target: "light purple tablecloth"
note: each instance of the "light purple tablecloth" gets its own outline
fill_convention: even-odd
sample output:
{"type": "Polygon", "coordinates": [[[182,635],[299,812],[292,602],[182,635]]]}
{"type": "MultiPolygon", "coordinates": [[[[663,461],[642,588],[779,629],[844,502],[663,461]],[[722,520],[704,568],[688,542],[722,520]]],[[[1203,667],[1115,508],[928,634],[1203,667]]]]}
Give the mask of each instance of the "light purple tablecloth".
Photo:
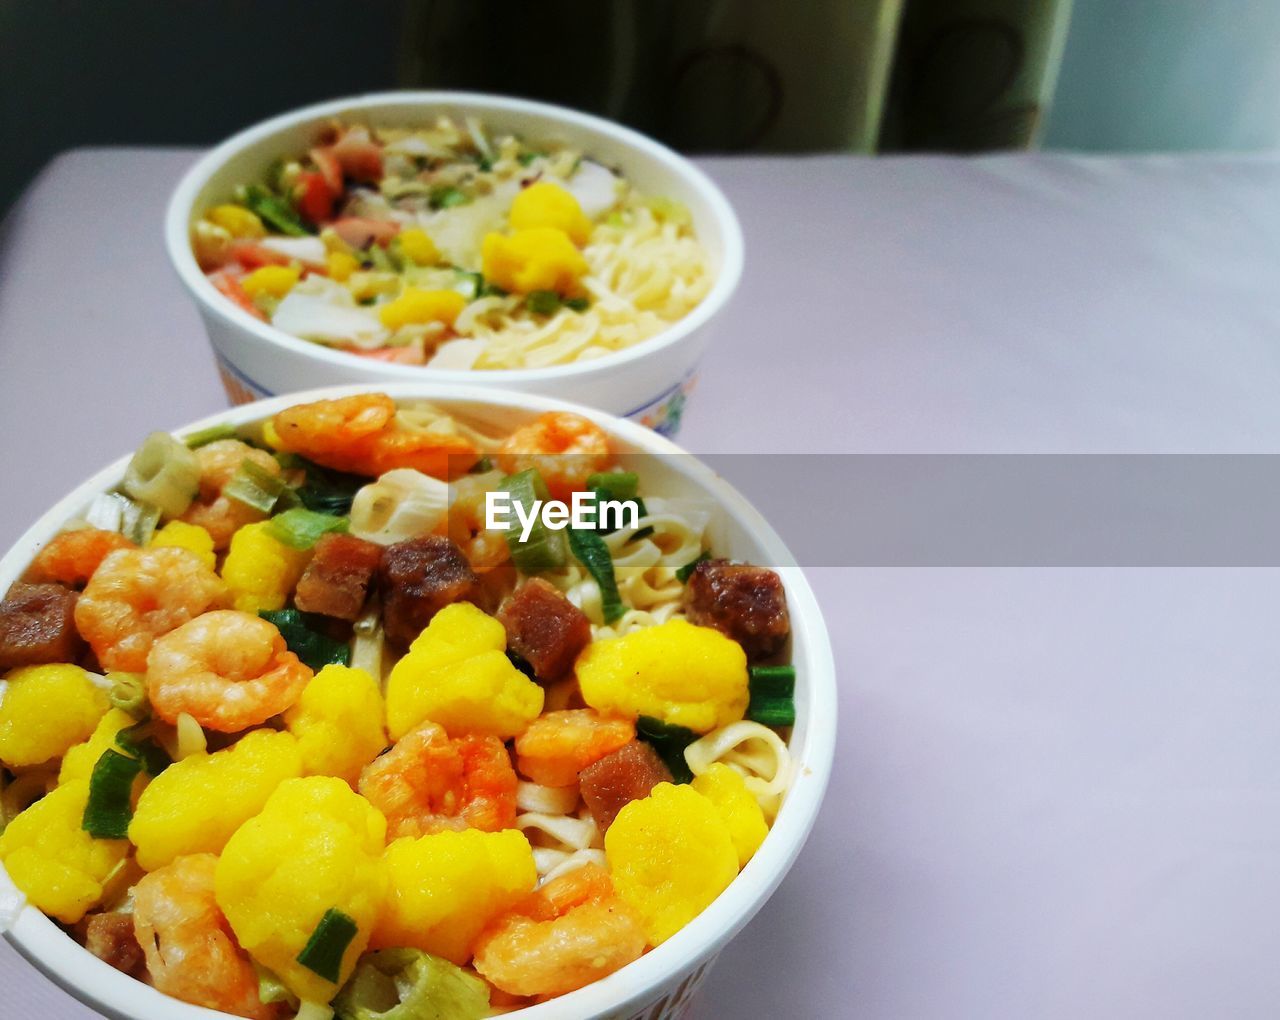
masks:
{"type": "MultiPolygon", "coordinates": [[[[1280,574],[1273,570],[829,569],[811,572],[830,627],[841,678],[841,741],[827,803],[807,848],[773,899],[721,958],[694,1013],[698,1019],[769,1016],[936,1020],[1044,1017],[1274,1018],[1280,1005],[1280,683],[1280,574]]],[[[725,341],[709,355],[680,439],[695,452],[1275,452],[1280,446],[1280,164],[1271,158],[1100,159],[1021,156],[977,160],[848,158],[705,160],[743,218],[749,260],[725,341]]],[[[6,545],[55,498],[152,429],[172,427],[223,406],[198,321],[165,263],[159,234],[163,203],[192,152],[92,149],[52,163],[11,215],[0,246],[0,424],[4,437],[0,546],[6,545]]],[[[0,944],[0,1017],[84,1018],[90,1015],[0,944]]]]}

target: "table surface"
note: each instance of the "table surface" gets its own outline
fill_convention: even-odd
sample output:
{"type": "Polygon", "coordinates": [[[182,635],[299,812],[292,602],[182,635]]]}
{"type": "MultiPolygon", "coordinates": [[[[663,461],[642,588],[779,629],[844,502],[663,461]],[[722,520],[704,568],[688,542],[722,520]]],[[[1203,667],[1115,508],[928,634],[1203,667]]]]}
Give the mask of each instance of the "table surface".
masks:
{"type": "MultiPolygon", "coordinates": [[[[809,572],[830,626],[840,681],[840,742],[827,801],[806,849],[776,894],[713,969],[694,1015],[892,1018],[1273,1017],[1280,998],[1280,866],[1280,629],[1274,625],[1280,574],[1264,569],[829,569],[809,572]]],[[[1262,157],[1112,159],[1022,155],[981,159],[833,157],[705,160],[744,221],[748,269],[688,410],[681,441],[695,452],[1276,452],[1280,440],[1280,160],[1262,157]]],[[[0,429],[6,437],[0,549],[73,484],[156,428],[173,427],[224,406],[200,325],[163,256],[160,223],[166,196],[195,153],[169,150],[80,150],[54,161],[13,211],[0,238],[0,429]]],[[[0,1015],[66,1018],[91,1016],[0,944],[0,1015]]]]}

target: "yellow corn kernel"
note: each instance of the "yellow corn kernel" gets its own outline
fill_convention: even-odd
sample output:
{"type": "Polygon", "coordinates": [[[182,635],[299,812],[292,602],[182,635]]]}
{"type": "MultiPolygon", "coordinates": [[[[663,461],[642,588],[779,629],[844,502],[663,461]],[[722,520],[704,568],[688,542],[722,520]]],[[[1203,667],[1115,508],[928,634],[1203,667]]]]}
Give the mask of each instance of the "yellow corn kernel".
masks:
{"type": "Polygon", "coordinates": [[[361,270],[351,274],[346,283],[348,289],[354,299],[360,302],[369,301],[379,296],[396,294],[401,284],[401,277],[394,272],[371,270],[361,270]]]}
{"type": "Polygon", "coordinates": [[[187,549],[197,555],[208,568],[214,569],[216,561],[213,537],[202,527],[177,520],[173,520],[155,532],[148,543],[148,547],[175,547],[187,549]]]}
{"type": "Polygon", "coordinates": [[[574,243],[580,247],[586,244],[593,226],[591,220],[586,216],[574,195],[563,187],[551,181],[539,181],[522,190],[513,201],[509,217],[510,226],[514,231],[543,227],[557,228],[565,232],[574,243]]]}
{"type": "Polygon", "coordinates": [[[301,270],[296,266],[271,265],[261,267],[248,275],[241,283],[243,290],[252,300],[265,294],[278,299],[283,298],[300,279],[301,270]]]}
{"type": "Polygon", "coordinates": [[[225,846],[216,869],[216,900],[241,946],[257,962],[275,973],[284,985],[303,1000],[328,1003],[349,976],[368,943],[384,897],[387,879],[381,859],[387,822],[379,812],[338,778],[318,776],[288,780],[278,787],[259,814],[242,825],[225,846]],[[343,952],[337,983],[328,981],[297,960],[324,915],[333,908],[354,921],[357,931],[343,952]]]}
{"type": "Polygon", "coordinates": [[[470,829],[396,840],[387,849],[384,860],[389,879],[388,889],[371,942],[371,948],[407,947],[419,949],[461,965],[470,959],[475,940],[488,921],[511,908],[536,887],[537,875],[531,847],[523,833],[513,829],[493,833],[470,829]]]}
{"type": "Polygon", "coordinates": [[[482,266],[485,279],[510,292],[525,294],[548,289],[567,296],[577,292],[579,279],[587,273],[589,266],[564,230],[548,227],[538,227],[517,231],[510,235],[491,233],[485,236],[482,247],[482,266]]]}
{"type": "Polygon", "coordinates": [[[144,869],[153,870],[182,855],[196,853],[219,853],[240,825],[260,812],[275,789],[286,780],[301,775],[301,757],[293,735],[265,729],[252,731],[229,747],[211,754],[196,754],[173,763],[150,782],[139,799],[129,830],[129,838],[137,848],[137,860],[144,869]]]}
{"type": "Polygon", "coordinates": [[[410,228],[400,232],[396,237],[396,241],[402,253],[418,265],[431,265],[439,260],[439,252],[429,235],[420,228],[410,228]]]}
{"type": "Polygon", "coordinates": [[[360,268],[360,262],[352,255],[343,251],[328,252],[326,263],[328,276],[338,282],[346,282],[352,274],[360,268]]]}
{"type": "Polygon", "coordinates": [[[0,702],[0,761],[10,766],[30,766],[60,757],[71,747],[88,739],[110,707],[106,693],[91,683],[85,671],[74,664],[51,664],[16,668],[6,675],[7,688],[0,702]]]}
{"type": "Polygon", "coordinates": [[[715,762],[703,773],[693,779],[691,786],[710,801],[728,828],[737,854],[740,867],[744,866],[759,848],[768,833],[768,826],[761,806],[747,789],[741,774],[723,762],[715,762]]]}
{"type": "Polygon", "coordinates": [[[233,204],[224,204],[213,208],[206,214],[205,218],[228,232],[232,237],[254,239],[264,237],[266,233],[265,227],[259,217],[247,208],[233,204]]]}
{"type": "Polygon", "coordinates": [[[277,610],[283,608],[311,558],[312,550],[296,550],[280,542],[269,533],[270,521],[262,521],[242,526],[234,533],[223,564],[222,577],[232,592],[234,609],[255,614],[261,610],[277,610]]]}
{"type": "Polygon", "coordinates": [[[332,664],[323,667],[308,683],[296,704],[285,713],[285,723],[298,740],[304,775],[325,775],[339,777],[355,788],[363,767],[373,761],[387,746],[384,704],[378,683],[364,670],[332,664]]]}
{"type": "Polygon", "coordinates": [[[130,852],[128,840],[95,839],[81,828],[89,791],[88,779],[78,779],[58,787],[13,819],[0,835],[0,859],[13,882],[36,907],[66,924],[74,924],[104,897],[104,885],[130,852]]]}
{"type": "Polygon", "coordinates": [[[618,894],[641,916],[648,943],[657,946],[690,922],[726,888],[738,874],[738,857],[729,830],[711,802],[691,787],[659,783],[647,797],[625,804],[605,834],[605,850],[611,876],[618,894]]]}
{"type": "Polygon", "coordinates": [[[450,290],[430,290],[408,287],[396,298],[379,308],[379,317],[384,326],[394,330],[410,324],[423,324],[433,322],[443,322],[451,326],[466,304],[466,300],[460,293],[450,290]]]}

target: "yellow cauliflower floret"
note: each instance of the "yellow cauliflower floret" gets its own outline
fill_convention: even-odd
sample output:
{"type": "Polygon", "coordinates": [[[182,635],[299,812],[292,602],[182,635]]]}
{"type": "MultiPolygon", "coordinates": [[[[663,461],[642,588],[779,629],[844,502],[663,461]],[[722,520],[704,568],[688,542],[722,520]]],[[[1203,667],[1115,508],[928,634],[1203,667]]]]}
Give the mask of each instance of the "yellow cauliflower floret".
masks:
{"type": "Polygon", "coordinates": [[[311,558],[312,551],[294,549],[277,540],[270,532],[270,521],[262,521],[242,526],[234,533],[222,568],[222,577],[232,591],[235,610],[255,614],[260,610],[278,610],[284,606],[311,558]]]}
{"type": "Polygon", "coordinates": [[[309,777],[281,783],[260,814],[242,825],[223,850],[216,872],[216,899],[242,947],[259,963],[275,973],[290,990],[304,1000],[327,1003],[345,981],[367,945],[383,900],[387,877],[381,861],[386,827],[384,816],[336,777],[309,777]],[[334,908],[355,922],[357,931],[344,952],[338,982],[330,982],[298,962],[298,957],[323,916],[334,908]]]}
{"type": "Polygon", "coordinates": [[[216,562],[213,539],[209,532],[202,527],[174,519],[155,532],[148,543],[149,547],[175,547],[184,548],[196,554],[209,569],[214,569],[216,562]]]}
{"type": "Polygon", "coordinates": [[[439,252],[436,246],[426,231],[420,228],[415,227],[400,231],[396,236],[395,242],[403,254],[418,265],[431,265],[439,260],[439,252]]]}
{"type": "Polygon", "coordinates": [[[91,736],[86,742],[78,744],[69,749],[63,758],[58,778],[59,786],[75,780],[89,779],[98,760],[106,750],[117,749],[115,741],[117,733],[137,723],[134,717],[120,709],[111,708],[102,718],[91,736]]]}
{"type": "Polygon", "coordinates": [[[360,262],[352,255],[344,251],[331,251],[326,258],[326,266],[329,277],[338,282],[346,282],[352,274],[360,269],[360,262]]]}
{"type": "Polygon", "coordinates": [[[562,186],[550,181],[539,181],[521,190],[513,201],[510,211],[509,220],[511,228],[516,231],[537,228],[559,228],[579,247],[586,244],[592,229],[592,222],[584,213],[575,196],[562,186]]]}
{"type": "Polygon", "coordinates": [[[390,329],[395,330],[407,325],[441,322],[451,326],[466,304],[466,300],[460,293],[450,290],[427,290],[408,286],[394,299],[379,308],[379,317],[383,325],[390,329]]]}
{"type": "Polygon", "coordinates": [[[286,296],[300,278],[302,272],[297,266],[269,265],[255,270],[240,282],[245,293],[252,299],[265,295],[280,299],[286,296]]]}
{"type": "Polygon", "coordinates": [[[383,751],[388,743],[384,722],[385,713],[382,696],[377,682],[364,670],[333,664],[325,666],[309,681],[297,703],[285,713],[285,724],[298,740],[302,761],[302,774],[337,776],[355,787],[362,769],[383,751]]]}
{"type": "Polygon", "coordinates": [[[73,924],[102,899],[104,885],[128,854],[128,841],[95,839],[82,829],[82,821],[88,798],[89,784],[87,779],[79,779],[60,786],[13,819],[0,835],[0,859],[15,885],[43,912],[67,924],[73,924]]]}
{"type": "Polygon", "coordinates": [[[228,232],[234,238],[260,238],[265,236],[266,232],[264,225],[256,214],[244,207],[232,204],[224,204],[207,211],[205,218],[228,232]]]}
{"type": "Polygon", "coordinates": [[[506,637],[503,625],[470,603],[454,603],[439,611],[392,670],[386,686],[387,723],[392,737],[397,740],[426,720],[440,724],[452,737],[466,733],[494,735],[506,739],[521,733],[542,710],[544,690],[514,667],[505,655],[506,637]]]}
{"type": "Polygon", "coordinates": [[[387,849],[384,860],[388,878],[388,892],[372,938],[372,948],[410,947],[419,949],[461,965],[469,961],[475,940],[488,921],[511,908],[537,885],[537,875],[531,847],[522,832],[512,829],[494,833],[470,829],[396,840],[387,849]]]}
{"type": "Polygon", "coordinates": [[[747,661],[741,646],[712,628],[694,625],[675,618],[663,624],[641,629],[623,636],[592,642],[577,659],[576,670],[585,703],[599,711],[633,718],[644,714],[703,733],[743,718],[749,699],[747,661]]]}
{"type": "Polygon", "coordinates": [[[509,292],[527,294],[536,291],[555,291],[565,296],[579,293],[578,280],[588,272],[588,264],[564,230],[551,227],[537,227],[518,231],[508,235],[490,233],[485,236],[482,247],[482,266],[485,279],[509,292]]]}
{"type": "Polygon", "coordinates": [[[11,766],[30,766],[60,757],[71,747],[88,739],[110,706],[106,693],[92,683],[83,669],[70,663],[21,667],[10,671],[4,678],[6,685],[0,698],[0,761],[11,766]]]}
{"type": "Polygon", "coordinates": [[[742,775],[722,762],[715,762],[702,774],[693,779],[691,786],[710,801],[726,825],[738,856],[739,867],[743,867],[759,848],[768,833],[768,826],[761,806],[747,789],[742,775]]]}
{"type": "Polygon", "coordinates": [[[605,834],[605,850],[611,876],[619,895],[640,914],[648,943],[657,946],[685,926],[722,892],[738,873],[738,857],[729,830],[709,799],[688,786],[659,783],[648,796],[625,805],[605,834]]]}
{"type": "Polygon", "coordinates": [[[297,742],[292,734],[258,729],[247,734],[229,747],[211,754],[194,754],[168,767],[148,785],[138,801],[128,835],[137,848],[137,862],[149,872],[182,855],[203,852],[218,854],[240,825],[260,812],[278,785],[301,774],[301,759],[297,742]]]}

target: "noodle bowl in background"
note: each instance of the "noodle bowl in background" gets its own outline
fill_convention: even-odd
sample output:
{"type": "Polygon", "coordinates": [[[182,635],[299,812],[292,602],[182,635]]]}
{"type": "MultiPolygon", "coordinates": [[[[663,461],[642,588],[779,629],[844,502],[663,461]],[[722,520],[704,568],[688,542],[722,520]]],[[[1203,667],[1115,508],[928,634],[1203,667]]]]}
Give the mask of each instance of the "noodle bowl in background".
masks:
{"type": "Polygon", "coordinates": [[[204,318],[229,395],[236,402],[322,384],[430,379],[518,389],[589,403],[672,435],[676,430],[715,316],[731,296],[742,270],[742,240],[736,218],[720,191],[688,161],[648,138],[604,120],[544,104],[504,98],[451,93],[388,93],[322,104],[276,118],[236,135],[199,161],[181,182],[170,203],[165,230],[169,255],[204,318]],[[424,229],[439,254],[422,265],[358,236],[358,222],[310,236],[265,237],[266,255],[249,247],[249,262],[310,261],[316,268],[281,303],[269,292],[247,301],[227,285],[220,263],[233,260],[239,285],[247,274],[205,218],[250,184],[261,191],[270,180],[298,195],[298,175],[311,182],[326,166],[324,152],[367,139],[371,128],[392,153],[386,164],[394,180],[347,187],[339,210],[345,220],[390,218],[402,229],[424,229]],[[476,275],[496,264],[483,249],[488,235],[515,236],[507,213],[523,184],[554,182],[573,194],[593,225],[579,245],[585,268],[572,285],[520,289],[476,275]],[[382,310],[407,288],[459,292],[463,307],[448,312],[452,324],[403,322],[396,312],[382,310]],[[357,259],[356,271],[383,293],[358,291],[331,278],[324,260],[344,248],[357,259]],[[322,334],[313,317],[330,304],[356,331],[312,343],[294,334],[322,334]],[[283,160],[285,180],[271,167],[283,160]]]}

